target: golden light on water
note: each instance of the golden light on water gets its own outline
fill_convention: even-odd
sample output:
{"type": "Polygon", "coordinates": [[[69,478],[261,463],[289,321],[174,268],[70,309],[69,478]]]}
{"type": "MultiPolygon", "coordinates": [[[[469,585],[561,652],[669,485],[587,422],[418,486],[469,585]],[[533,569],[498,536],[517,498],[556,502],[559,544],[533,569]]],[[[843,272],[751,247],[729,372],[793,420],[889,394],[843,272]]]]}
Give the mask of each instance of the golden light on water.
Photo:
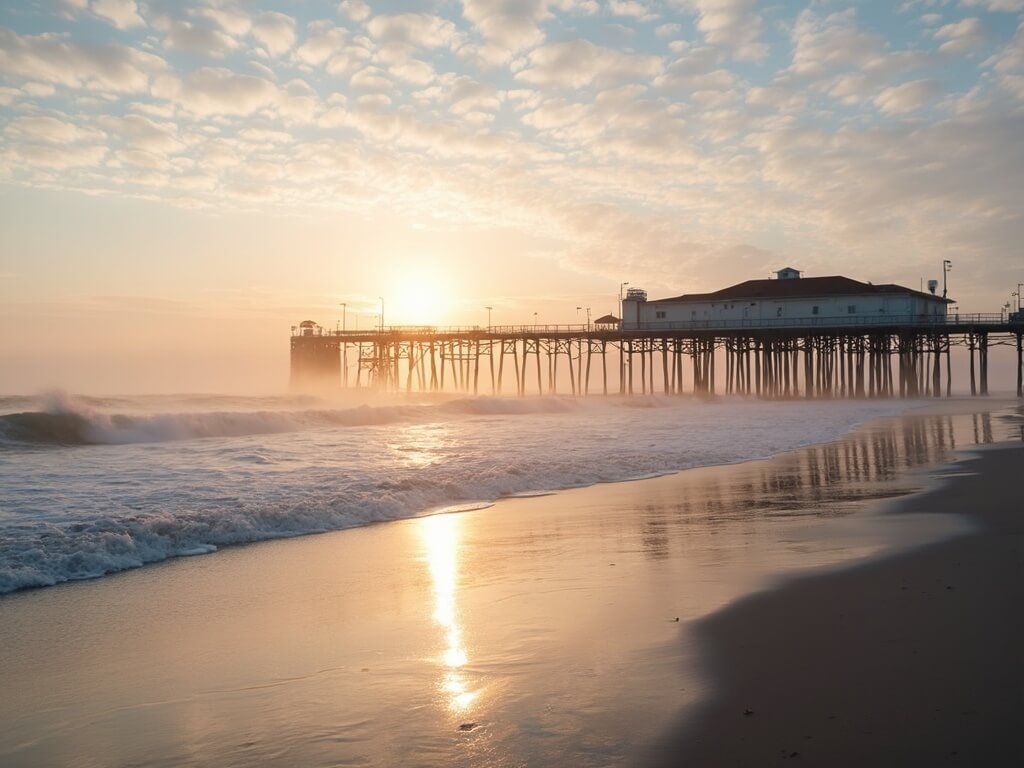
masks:
{"type": "Polygon", "coordinates": [[[459,625],[456,599],[458,583],[458,548],[461,517],[457,515],[438,515],[421,519],[420,526],[433,585],[434,603],[433,620],[443,630],[445,646],[438,657],[443,669],[440,689],[447,698],[449,709],[455,712],[464,712],[479,695],[479,691],[473,690],[462,669],[468,662],[469,658],[459,625]]]}

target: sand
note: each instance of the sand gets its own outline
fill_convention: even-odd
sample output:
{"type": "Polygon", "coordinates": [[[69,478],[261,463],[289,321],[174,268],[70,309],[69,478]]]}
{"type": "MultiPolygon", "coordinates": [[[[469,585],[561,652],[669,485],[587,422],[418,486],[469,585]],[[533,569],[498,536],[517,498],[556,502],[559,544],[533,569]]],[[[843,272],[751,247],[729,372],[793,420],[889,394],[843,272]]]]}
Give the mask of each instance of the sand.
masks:
{"type": "MultiPolygon", "coordinates": [[[[929,474],[957,448],[1010,435],[990,415],[943,413],[871,424],[845,439],[761,461],[496,503],[493,507],[225,550],[90,581],[0,597],[0,764],[7,766],[209,765],[612,766],[659,760],[696,765],[739,764],[746,748],[759,764],[796,752],[835,765],[812,745],[848,723],[885,733],[872,717],[863,726],[854,713],[877,709],[887,721],[885,681],[909,666],[897,650],[918,647],[929,681],[900,680],[907,698],[951,712],[946,687],[984,713],[968,688],[988,685],[960,655],[959,638],[984,625],[975,642],[992,669],[1012,674],[1012,614],[996,612],[1016,559],[999,569],[963,566],[936,574],[912,567],[870,600],[856,620],[840,625],[787,594],[850,578],[850,597],[834,600],[831,585],[819,594],[828,608],[850,610],[873,589],[875,570],[911,560],[879,557],[934,543],[925,553],[976,541],[983,562],[1011,541],[975,531],[955,501],[922,514],[880,513],[880,505],[928,484],[929,474]],[[842,662],[803,653],[784,657],[794,639],[838,626],[842,662]],[[815,730],[793,708],[820,687],[849,704],[815,730]],[[748,668],[785,677],[790,695],[775,691],[773,678],[733,674],[748,668]],[[756,697],[736,685],[764,679],[775,696],[756,697]],[[878,633],[885,604],[907,625],[878,633]],[[865,684],[847,697],[838,683],[845,675],[865,684]],[[757,607],[772,599],[789,600],[786,613],[757,607]],[[927,625],[929,599],[946,625],[927,625]],[[877,564],[818,579],[852,563],[877,564]],[[1005,634],[992,629],[998,615],[1008,624],[1005,634]],[[753,737],[764,733],[767,757],[753,737]]],[[[903,716],[909,731],[872,742],[871,765],[902,743],[917,755],[928,732],[903,716]]],[[[957,747],[942,743],[943,754],[973,748],[966,737],[957,747]]],[[[986,500],[975,484],[964,499],[986,500]]]]}
{"type": "Polygon", "coordinates": [[[1021,474],[1024,469],[1024,447],[986,451],[959,464],[962,474],[900,504],[900,513],[949,512],[968,515],[978,526],[974,533],[841,572],[802,580],[744,600],[698,623],[695,632],[714,693],[711,700],[690,713],[677,731],[659,747],[652,764],[690,766],[760,766],[786,764],[833,766],[1024,766],[1024,514],[1021,474]]]}

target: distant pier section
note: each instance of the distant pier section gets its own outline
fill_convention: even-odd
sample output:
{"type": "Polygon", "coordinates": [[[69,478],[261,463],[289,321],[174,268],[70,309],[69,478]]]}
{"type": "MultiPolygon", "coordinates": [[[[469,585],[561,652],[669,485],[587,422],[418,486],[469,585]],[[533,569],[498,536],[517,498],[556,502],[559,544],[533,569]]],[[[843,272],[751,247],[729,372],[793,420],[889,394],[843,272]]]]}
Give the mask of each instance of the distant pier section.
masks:
{"type": "Polygon", "coordinates": [[[967,351],[966,370],[957,372],[957,382],[968,382],[971,395],[988,395],[989,351],[996,345],[1016,348],[1016,395],[1024,397],[1024,316],[1020,311],[995,314],[963,314],[951,309],[952,301],[936,294],[937,281],[929,282],[929,294],[895,285],[873,285],[840,277],[804,278],[788,267],[771,280],[751,280],[716,292],[649,301],[642,290],[632,289],[622,298],[620,319],[609,315],[587,325],[533,325],[469,327],[395,326],[364,330],[328,330],[308,319],[291,330],[291,386],[299,391],[367,387],[393,391],[531,395],[738,394],[770,398],[950,397],[954,375],[950,349],[959,345],[967,351]]]}

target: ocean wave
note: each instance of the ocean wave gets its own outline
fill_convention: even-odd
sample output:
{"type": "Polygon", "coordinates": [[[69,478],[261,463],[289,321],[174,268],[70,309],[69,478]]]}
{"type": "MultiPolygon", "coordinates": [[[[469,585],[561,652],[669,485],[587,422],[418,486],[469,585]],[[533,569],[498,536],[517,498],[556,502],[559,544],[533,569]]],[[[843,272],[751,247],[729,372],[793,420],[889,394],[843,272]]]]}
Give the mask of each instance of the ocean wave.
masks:
{"type": "Polygon", "coordinates": [[[527,496],[598,483],[656,476],[692,466],[732,463],[831,439],[862,420],[906,409],[904,402],[780,404],[746,403],[724,409],[670,398],[652,399],[642,409],[618,400],[450,398],[431,403],[280,411],[105,414],[77,402],[51,402],[51,410],[0,415],[0,445],[38,447],[34,450],[7,450],[0,459],[0,593],[95,577],[175,557],[205,554],[225,546],[351,528],[371,523],[486,505],[502,498],[527,496]],[[39,446],[152,442],[118,451],[84,447],[71,458],[39,446]],[[180,442],[189,438],[256,435],[252,438],[180,442]]]}
{"type": "MultiPolygon", "coordinates": [[[[323,427],[359,427],[421,421],[458,416],[508,416],[568,412],[580,407],[570,399],[551,397],[517,400],[493,397],[453,399],[438,404],[402,405],[364,405],[341,409],[325,409],[240,411],[236,410],[156,413],[106,413],[88,404],[95,399],[61,396],[50,399],[46,410],[0,414],[0,447],[112,445],[223,437],[236,437],[297,431],[323,427]]],[[[116,401],[108,398],[100,400],[106,405],[116,401]]]]}
{"type": "Polygon", "coordinates": [[[0,539],[0,593],[94,578],[177,557],[212,553],[224,546],[242,544],[336,531],[428,513],[435,514],[488,508],[494,502],[488,499],[472,500],[449,483],[422,477],[401,483],[382,482],[361,492],[305,499],[297,503],[258,504],[243,502],[213,505],[201,510],[131,514],[109,514],[78,522],[39,524],[0,539]]]}

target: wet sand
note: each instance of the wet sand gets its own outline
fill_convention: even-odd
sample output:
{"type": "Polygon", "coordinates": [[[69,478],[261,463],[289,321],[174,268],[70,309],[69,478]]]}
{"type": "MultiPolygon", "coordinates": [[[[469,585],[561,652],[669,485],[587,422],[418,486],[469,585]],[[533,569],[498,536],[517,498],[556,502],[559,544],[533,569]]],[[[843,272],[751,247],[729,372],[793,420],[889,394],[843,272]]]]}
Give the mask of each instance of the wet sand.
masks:
{"type": "Polygon", "coordinates": [[[967,515],[978,527],[967,535],[848,570],[797,581],[780,589],[748,598],[696,624],[695,633],[713,694],[710,701],[689,712],[678,731],[660,745],[651,764],[671,766],[759,766],[795,764],[829,766],[1024,766],[1024,532],[1024,448],[1018,446],[982,452],[959,463],[959,473],[928,492],[900,502],[898,513],[949,513],[967,515]]]}
{"type": "MultiPolygon", "coordinates": [[[[1013,436],[990,414],[951,412],[878,421],[841,440],[765,460],[531,498],[506,499],[489,508],[373,526],[332,534],[239,547],[85,582],[3,596],[0,603],[0,763],[6,766],[210,765],[601,766],[637,764],[658,744],[672,762],[685,749],[713,748],[713,733],[732,743],[734,732],[706,725],[680,747],[681,723],[699,711],[707,724],[717,720],[701,706],[733,688],[720,668],[728,656],[706,656],[716,622],[738,621],[740,640],[777,632],[780,651],[798,618],[761,624],[734,617],[780,590],[701,621],[750,593],[784,581],[964,534],[971,528],[956,505],[928,514],[878,514],[879,505],[928,484],[927,474],[961,446],[1013,436]]],[[[949,625],[971,620],[979,588],[954,572],[936,600],[963,601],[965,613],[946,615],[949,625]]],[[[751,703],[756,713],[740,722],[769,732],[771,704],[751,703]]],[[[892,602],[938,587],[906,576],[892,602]]],[[[806,746],[774,745],[771,760],[783,749],[805,753],[806,746]]],[[[880,665],[885,657],[872,648],[866,663],[880,665]]],[[[997,640],[991,663],[1005,666],[997,640]]],[[[844,632],[869,631],[863,619],[844,632]]]]}

